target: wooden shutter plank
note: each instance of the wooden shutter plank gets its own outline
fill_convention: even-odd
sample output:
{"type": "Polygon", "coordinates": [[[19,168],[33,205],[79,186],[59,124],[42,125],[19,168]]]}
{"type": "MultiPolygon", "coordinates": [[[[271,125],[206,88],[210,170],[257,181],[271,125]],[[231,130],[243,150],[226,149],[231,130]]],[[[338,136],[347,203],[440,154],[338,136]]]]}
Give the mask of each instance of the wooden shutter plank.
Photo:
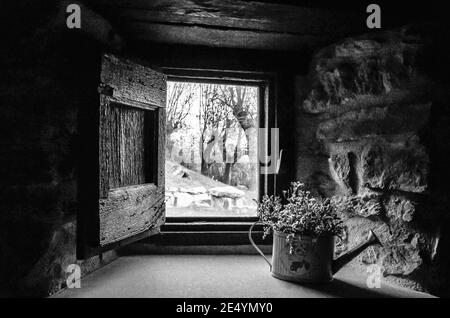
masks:
{"type": "Polygon", "coordinates": [[[99,212],[99,245],[102,249],[122,242],[143,233],[154,233],[165,220],[164,174],[165,140],[165,120],[166,76],[162,74],[128,60],[105,54],[102,60],[101,82],[99,86],[100,100],[99,153],[100,179],[100,192],[98,204],[99,212]]]}
{"type": "Polygon", "coordinates": [[[113,189],[124,186],[140,184],[145,183],[144,160],[144,118],[145,114],[143,110],[123,106],[111,102],[109,116],[111,140],[110,152],[109,189],[113,189]]]}
{"type": "Polygon", "coordinates": [[[86,153],[82,153],[79,194],[80,198],[80,210],[78,214],[77,241],[77,257],[85,259],[103,252],[158,233],[165,220],[164,173],[164,160],[166,79],[165,75],[131,61],[108,54],[103,54],[100,81],[98,88],[99,98],[99,108],[91,107],[82,107],[80,113],[80,132],[86,143],[86,153]]]}
{"type": "Polygon", "coordinates": [[[158,111],[158,129],[157,142],[158,146],[157,159],[158,166],[157,167],[157,181],[158,186],[165,187],[165,146],[166,124],[166,113],[165,108],[159,108],[158,111]]]}
{"type": "Polygon", "coordinates": [[[161,188],[151,184],[141,185],[126,187],[110,190],[108,198],[99,200],[100,216],[100,245],[105,245],[116,242],[149,229],[158,227],[163,224],[164,204],[164,193],[161,188]]]}
{"type": "Polygon", "coordinates": [[[102,84],[112,88],[112,96],[118,99],[126,99],[142,103],[149,104],[160,107],[165,107],[166,101],[166,76],[151,69],[128,60],[116,57],[110,54],[104,54],[102,64],[101,80],[102,84]]]}
{"type": "Polygon", "coordinates": [[[99,123],[99,198],[105,198],[108,196],[109,188],[109,180],[110,170],[109,172],[111,149],[110,120],[109,111],[110,113],[109,105],[109,101],[107,96],[100,94],[99,123]]]}

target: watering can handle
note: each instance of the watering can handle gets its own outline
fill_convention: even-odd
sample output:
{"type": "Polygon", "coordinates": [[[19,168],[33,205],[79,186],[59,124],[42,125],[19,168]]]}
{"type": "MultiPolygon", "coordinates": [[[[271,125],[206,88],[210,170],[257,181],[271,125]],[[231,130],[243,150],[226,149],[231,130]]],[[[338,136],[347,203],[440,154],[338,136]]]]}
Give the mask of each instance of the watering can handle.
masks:
{"type": "Polygon", "coordinates": [[[270,266],[270,270],[272,269],[272,265],[268,258],[266,257],[262,251],[255,243],[252,237],[252,231],[255,225],[256,225],[261,222],[260,221],[256,221],[258,222],[253,223],[250,228],[248,234],[249,239],[251,243],[256,250],[265,260],[269,265],[270,266]]]}

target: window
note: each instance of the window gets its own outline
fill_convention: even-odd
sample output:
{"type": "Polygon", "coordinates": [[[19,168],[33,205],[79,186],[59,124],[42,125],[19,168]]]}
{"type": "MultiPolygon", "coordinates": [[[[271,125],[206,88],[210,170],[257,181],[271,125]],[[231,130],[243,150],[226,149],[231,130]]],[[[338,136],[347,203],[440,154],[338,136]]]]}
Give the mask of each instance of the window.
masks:
{"type": "MultiPolygon", "coordinates": [[[[194,97],[203,95],[223,98],[220,91],[226,88],[231,89],[234,93],[245,88],[249,98],[246,102],[251,114],[240,113],[242,116],[233,116],[232,109],[226,108],[238,135],[240,128],[239,120],[254,119],[254,131],[253,140],[247,149],[246,138],[239,147],[233,147],[236,143],[232,137],[228,144],[228,153],[238,150],[238,157],[244,158],[241,162],[245,162],[247,157],[252,151],[256,152],[256,158],[246,162],[256,164],[256,176],[248,179],[256,183],[249,186],[244,183],[245,188],[240,186],[236,179],[227,182],[224,174],[202,176],[200,167],[195,167],[200,173],[194,176],[205,177],[205,182],[217,181],[221,182],[219,187],[231,187],[241,190],[253,185],[251,198],[259,199],[264,193],[274,193],[274,175],[264,173],[265,169],[260,159],[270,153],[271,145],[270,131],[265,127],[276,127],[275,82],[275,76],[271,73],[240,72],[173,68],[165,68],[164,72],[168,75],[168,101],[167,112],[171,107],[169,100],[179,98],[178,102],[181,106],[185,101],[189,103],[189,92],[192,96],[193,102],[202,105],[208,98],[194,97]],[[175,85],[185,85],[186,92],[177,97],[175,85]]],[[[249,227],[258,219],[256,211],[256,203],[249,209],[240,211],[234,207],[240,205],[231,198],[227,204],[219,200],[219,214],[209,207],[211,198],[210,194],[206,193],[207,206],[203,209],[193,209],[188,213],[184,213],[182,208],[177,211],[171,210],[170,193],[166,199],[168,204],[166,223],[161,227],[162,235],[152,237],[147,243],[155,244],[156,251],[161,244],[161,251],[166,251],[168,246],[222,246],[249,245],[248,234],[249,227]],[[209,210],[213,213],[203,213],[209,210]]],[[[166,181],[173,172],[181,178],[185,177],[189,183],[190,166],[180,162],[188,152],[178,151],[173,152],[179,155],[176,169],[170,170],[170,163],[166,168],[166,181]]],[[[219,163],[215,168],[222,168],[221,172],[225,171],[224,158],[228,158],[219,150],[225,150],[219,143],[224,141],[223,130],[214,144],[219,151],[212,153],[217,155],[219,163]]],[[[271,237],[262,241],[262,228],[258,225],[254,230],[254,238],[257,244],[271,244],[271,237]]],[[[171,142],[177,142],[180,135],[186,138],[187,134],[175,135],[171,138],[167,132],[168,148],[172,146],[171,142]]],[[[205,150],[210,135],[206,134],[202,145],[205,150]]],[[[200,108],[193,105],[191,110],[194,117],[200,108]]],[[[174,121],[173,126],[179,128],[179,124],[174,121]]],[[[171,155],[166,148],[166,158],[171,155]]],[[[202,134],[198,133],[196,138],[201,138],[202,134]]],[[[215,164],[210,162],[212,169],[215,164]]],[[[192,153],[188,158],[194,158],[192,153]]],[[[196,159],[201,163],[201,157],[196,159]]],[[[218,106],[209,104],[210,107],[218,106]]],[[[193,117],[198,120],[202,118],[193,117]]],[[[219,119],[224,120],[223,116],[219,119]]]]}
{"type": "Polygon", "coordinates": [[[260,154],[268,154],[270,140],[267,129],[261,133],[260,128],[275,127],[275,107],[268,107],[274,95],[267,93],[274,88],[272,77],[263,74],[167,69],[158,72],[142,63],[104,53],[101,65],[98,100],[80,107],[79,129],[82,140],[78,192],[80,203],[77,227],[77,258],[87,258],[109,249],[151,236],[163,244],[231,245],[248,243],[247,236],[249,224],[257,219],[255,199],[273,190],[274,176],[263,173],[260,164],[260,154]],[[183,193],[193,196],[203,196],[204,200],[189,199],[189,205],[180,206],[183,193]],[[202,151],[194,152],[181,140],[199,144],[202,151]],[[167,75],[170,80],[167,94],[167,75]],[[166,135],[170,135],[166,143],[166,135]]]}
{"type": "Polygon", "coordinates": [[[258,137],[259,87],[255,85],[239,85],[232,83],[215,83],[168,81],[167,90],[166,123],[166,162],[165,166],[166,180],[166,216],[171,217],[256,217],[256,212],[259,186],[258,137]]]}

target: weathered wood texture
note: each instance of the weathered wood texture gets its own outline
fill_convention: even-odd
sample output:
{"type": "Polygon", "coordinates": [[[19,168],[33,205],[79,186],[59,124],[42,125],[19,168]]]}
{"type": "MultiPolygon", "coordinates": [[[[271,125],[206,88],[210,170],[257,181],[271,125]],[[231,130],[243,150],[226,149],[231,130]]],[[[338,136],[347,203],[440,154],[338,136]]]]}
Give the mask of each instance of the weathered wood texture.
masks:
{"type": "Polygon", "coordinates": [[[135,108],[125,104],[120,104],[111,101],[109,97],[101,95],[100,100],[100,125],[99,129],[100,137],[99,156],[100,178],[99,188],[100,198],[107,198],[109,190],[125,186],[154,182],[157,171],[158,162],[155,158],[158,144],[157,135],[158,126],[156,120],[148,120],[147,118],[155,118],[158,112],[154,110],[145,111],[140,108],[135,108]]]}
{"type": "MultiPolygon", "coordinates": [[[[338,39],[367,32],[366,20],[368,15],[366,9],[369,2],[361,1],[289,0],[260,0],[256,1],[234,0],[89,0],[89,4],[116,27],[129,43],[140,46],[145,45],[143,42],[174,44],[204,45],[217,47],[300,51],[304,49],[314,49],[330,44],[338,39]]],[[[424,20],[432,20],[441,15],[445,18],[444,13],[439,13],[436,6],[410,6],[406,7],[397,1],[378,0],[376,3],[382,8],[383,28],[394,28],[424,20]]]]}
{"type": "Polygon", "coordinates": [[[102,64],[101,80],[102,84],[112,88],[112,97],[122,100],[125,99],[159,107],[165,107],[166,97],[165,82],[166,78],[164,74],[155,71],[149,68],[125,59],[119,58],[110,54],[104,54],[102,64]]]}
{"type": "Polygon", "coordinates": [[[301,34],[320,35],[327,33],[335,34],[339,32],[346,32],[352,27],[351,23],[354,22],[354,14],[341,10],[334,10],[296,5],[290,5],[275,3],[266,3],[254,1],[219,0],[204,1],[198,0],[161,0],[157,1],[137,0],[93,0],[92,2],[107,12],[113,13],[116,19],[124,22],[135,21],[154,23],[165,23],[191,25],[201,25],[213,27],[241,29],[268,32],[301,34]]]}
{"type": "Polygon", "coordinates": [[[109,107],[110,102],[108,97],[100,93],[99,106],[99,198],[105,198],[108,196],[109,188],[109,171],[111,163],[111,150],[110,152],[111,143],[109,107]]]}
{"type": "Polygon", "coordinates": [[[111,162],[109,174],[109,185],[110,189],[126,186],[141,184],[145,182],[144,159],[144,111],[139,109],[135,109],[117,104],[113,102],[110,108],[110,127],[111,141],[110,154],[111,162]]]}
{"type": "Polygon", "coordinates": [[[105,246],[122,240],[157,227],[164,222],[164,169],[165,101],[166,81],[164,75],[127,60],[120,59],[111,55],[105,55],[103,59],[100,96],[99,147],[100,190],[99,203],[99,246],[105,246]]]}
{"type": "Polygon", "coordinates": [[[365,26],[359,15],[355,15],[354,11],[337,8],[327,9],[327,6],[318,6],[316,3],[302,6],[299,2],[294,5],[253,1],[215,0],[208,1],[194,0],[160,0],[156,1],[138,0],[91,0],[96,9],[121,30],[127,38],[139,43],[146,42],[157,42],[175,44],[200,45],[218,47],[278,50],[300,50],[306,48],[313,48],[325,44],[338,37],[343,37],[362,32],[365,26]]]}
{"type": "Polygon", "coordinates": [[[267,50],[298,50],[306,48],[314,48],[328,41],[333,37],[309,35],[298,35],[286,33],[273,33],[267,32],[263,33],[251,30],[221,29],[217,29],[200,26],[168,25],[157,23],[148,23],[147,22],[132,22],[124,28],[124,33],[128,36],[138,41],[149,42],[156,42],[172,44],[197,45],[215,47],[240,48],[267,50]]]}
{"type": "Polygon", "coordinates": [[[113,243],[145,231],[149,229],[158,227],[163,224],[164,220],[165,205],[163,188],[150,184],[140,185],[120,188],[110,191],[107,199],[99,199],[100,226],[100,243],[102,246],[108,244],[113,243]]]}
{"type": "Polygon", "coordinates": [[[164,188],[165,184],[165,147],[166,125],[166,113],[165,108],[160,108],[158,111],[158,129],[157,142],[158,146],[157,157],[157,177],[156,184],[159,186],[164,188]]]}

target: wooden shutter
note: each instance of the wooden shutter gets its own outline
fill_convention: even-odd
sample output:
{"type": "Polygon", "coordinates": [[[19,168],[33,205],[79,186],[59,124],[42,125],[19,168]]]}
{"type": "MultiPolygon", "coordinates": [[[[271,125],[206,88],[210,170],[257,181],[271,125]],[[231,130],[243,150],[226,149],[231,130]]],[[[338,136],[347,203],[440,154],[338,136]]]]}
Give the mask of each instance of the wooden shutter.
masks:
{"type": "MultiPolygon", "coordinates": [[[[89,237],[85,242],[91,250],[96,248],[101,251],[157,233],[165,218],[164,167],[166,77],[161,73],[139,64],[110,54],[104,54],[102,60],[99,93],[98,136],[98,198],[95,211],[88,217],[83,219],[85,232],[89,237]]],[[[84,251],[82,255],[94,254],[84,251]]]]}

